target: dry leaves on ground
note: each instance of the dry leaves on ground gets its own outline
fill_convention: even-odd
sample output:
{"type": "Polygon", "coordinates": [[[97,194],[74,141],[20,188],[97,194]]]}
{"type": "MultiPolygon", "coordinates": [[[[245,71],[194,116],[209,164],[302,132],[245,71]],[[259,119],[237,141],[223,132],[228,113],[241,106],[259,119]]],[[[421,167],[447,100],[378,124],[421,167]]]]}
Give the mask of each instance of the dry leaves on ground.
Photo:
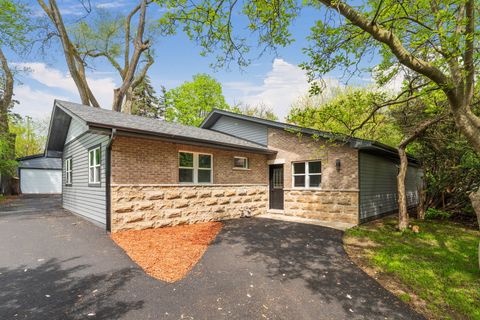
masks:
{"type": "Polygon", "coordinates": [[[209,222],[196,224],[143,230],[131,230],[114,233],[110,236],[138,265],[144,269],[146,273],[157,279],[169,282],[174,282],[184,278],[200,259],[206,250],[208,246],[222,228],[221,222],[209,222]]]}

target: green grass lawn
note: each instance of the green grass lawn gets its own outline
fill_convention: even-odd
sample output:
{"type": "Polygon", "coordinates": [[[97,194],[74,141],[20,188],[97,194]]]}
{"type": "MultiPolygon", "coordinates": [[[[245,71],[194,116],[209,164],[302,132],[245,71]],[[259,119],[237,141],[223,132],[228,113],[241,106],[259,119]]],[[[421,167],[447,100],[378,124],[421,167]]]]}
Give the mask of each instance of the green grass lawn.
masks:
{"type": "MultiPolygon", "coordinates": [[[[355,252],[359,253],[366,264],[380,271],[394,282],[400,282],[413,293],[428,304],[422,308],[428,316],[437,319],[480,319],[480,275],[477,252],[480,232],[448,221],[414,221],[410,223],[420,226],[420,233],[416,234],[410,231],[402,233],[395,230],[396,219],[388,218],[383,220],[359,226],[348,230],[345,235],[346,250],[350,252],[349,246],[356,246],[355,252]],[[367,242],[371,245],[360,245],[367,242]]],[[[407,293],[399,295],[401,299],[407,302],[411,302],[411,296],[407,293]]]]}

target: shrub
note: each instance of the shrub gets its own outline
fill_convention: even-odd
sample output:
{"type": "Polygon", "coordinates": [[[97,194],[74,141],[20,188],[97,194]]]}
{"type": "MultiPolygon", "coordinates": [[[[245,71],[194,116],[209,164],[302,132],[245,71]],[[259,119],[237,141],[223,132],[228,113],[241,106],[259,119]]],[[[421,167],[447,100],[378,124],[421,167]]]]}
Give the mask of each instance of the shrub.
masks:
{"type": "Polygon", "coordinates": [[[433,220],[434,219],[441,220],[445,220],[450,218],[451,217],[451,213],[437,209],[433,208],[428,208],[425,214],[425,218],[433,220]]]}

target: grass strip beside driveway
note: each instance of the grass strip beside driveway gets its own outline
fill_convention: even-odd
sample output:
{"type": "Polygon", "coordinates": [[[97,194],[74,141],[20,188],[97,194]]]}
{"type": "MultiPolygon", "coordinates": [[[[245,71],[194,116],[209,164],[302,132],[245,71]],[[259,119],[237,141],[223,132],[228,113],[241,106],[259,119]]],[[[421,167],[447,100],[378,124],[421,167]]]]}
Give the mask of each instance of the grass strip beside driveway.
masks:
{"type": "Polygon", "coordinates": [[[371,275],[378,279],[380,283],[429,318],[436,319],[480,319],[480,272],[477,265],[478,261],[477,251],[480,232],[449,221],[412,221],[411,224],[420,226],[420,233],[416,234],[410,231],[400,232],[396,230],[396,218],[387,218],[378,221],[366,224],[347,230],[344,237],[345,247],[352,259],[371,275]]]}

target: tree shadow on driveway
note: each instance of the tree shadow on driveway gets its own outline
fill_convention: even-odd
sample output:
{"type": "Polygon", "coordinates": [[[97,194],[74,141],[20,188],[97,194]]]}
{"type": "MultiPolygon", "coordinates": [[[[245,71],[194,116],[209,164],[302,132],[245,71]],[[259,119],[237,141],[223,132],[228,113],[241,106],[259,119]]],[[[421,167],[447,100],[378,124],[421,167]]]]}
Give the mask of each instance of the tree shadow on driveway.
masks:
{"type": "MultiPolygon", "coordinates": [[[[343,314],[350,314],[352,318],[366,318],[423,319],[423,317],[413,311],[406,305],[356,266],[348,257],[343,248],[342,236],[344,232],[319,226],[263,219],[243,219],[228,221],[224,229],[216,239],[216,243],[222,243],[242,248],[242,254],[244,258],[249,259],[264,266],[267,277],[280,281],[290,288],[299,288],[308,289],[309,295],[339,310],[343,314]]],[[[311,315],[318,311],[318,305],[305,303],[305,308],[311,308],[311,315]]]]}
{"type": "Polygon", "coordinates": [[[139,271],[129,268],[119,269],[111,273],[95,274],[88,274],[81,276],[83,270],[88,268],[88,265],[79,265],[71,267],[65,267],[76,258],[66,260],[48,259],[32,269],[21,266],[14,269],[0,268],[0,319],[7,319],[83,319],[87,318],[98,319],[116,319],[130,311],[142,308],[144,302],[140,300],[132,301],[120,301],[115,299],[114,295],[118,289],[124,286],[139,271]]]}

